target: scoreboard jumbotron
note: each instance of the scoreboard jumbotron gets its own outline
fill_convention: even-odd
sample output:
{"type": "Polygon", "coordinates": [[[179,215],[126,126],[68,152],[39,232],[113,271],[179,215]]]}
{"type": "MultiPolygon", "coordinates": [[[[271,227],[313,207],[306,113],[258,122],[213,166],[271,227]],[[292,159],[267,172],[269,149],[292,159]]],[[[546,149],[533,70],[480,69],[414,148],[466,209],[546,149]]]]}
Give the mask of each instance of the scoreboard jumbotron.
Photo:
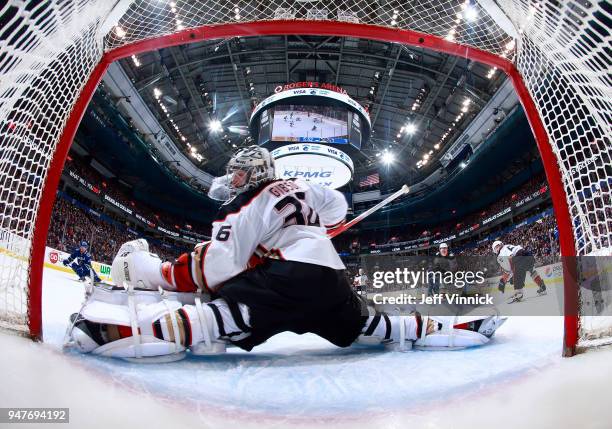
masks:
{"type": "Polygon", "coordinates": [[[351,181],[354,169],[351,156],[358,152],[363,144],[367,142],[370,134],[371,122],[367,111],[341,88],[331,84],[322,84],[315,82],[299,82],[277,87],[275,93],[261,102],[251,114],[249,127],[251,134],[259,144],[269,149],[275,161],[279,178],[300,178],[337,189],[351,181]]]}

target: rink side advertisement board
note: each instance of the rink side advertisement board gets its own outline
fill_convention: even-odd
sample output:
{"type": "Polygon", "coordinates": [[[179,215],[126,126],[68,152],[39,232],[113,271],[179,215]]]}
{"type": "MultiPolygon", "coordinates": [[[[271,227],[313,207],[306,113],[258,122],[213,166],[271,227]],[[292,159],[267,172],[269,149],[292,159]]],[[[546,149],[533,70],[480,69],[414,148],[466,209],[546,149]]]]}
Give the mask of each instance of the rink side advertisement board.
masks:
{"type": "MultiPolygon", "coordinates": [[[[23,247],[29,247],[29,242],[19,235],[5,230],[0,230],[0,243],[11,243],[10,248],[4,247],[0,244],[0,258],[14,258],[15,260],[28,261],[23,255],[23,247]]],[[[71,254],[49,247],[45,247],[44,267],[55,269],[61,271],[73,273],[72,269],[63,265],[63,260],[69,257],[71,254]]],[[[111,269],[110,265],[92,261],[92,266],[101,279],[107,281],[111,279],[110,275],[111,269]]]]}
{"type": "MultiPolygon", "coordinates": [[[[63,265],[63,261],[68,258],[71,254],[58,250],[46,246],[45,251],[44,267],[49,268],[69,273],[73,273],[72,269],[63,265]]],[[[111,280],[111,266],[100,262],[92,261],[92,267],[102,280],[107,281],[111,280]]]]}

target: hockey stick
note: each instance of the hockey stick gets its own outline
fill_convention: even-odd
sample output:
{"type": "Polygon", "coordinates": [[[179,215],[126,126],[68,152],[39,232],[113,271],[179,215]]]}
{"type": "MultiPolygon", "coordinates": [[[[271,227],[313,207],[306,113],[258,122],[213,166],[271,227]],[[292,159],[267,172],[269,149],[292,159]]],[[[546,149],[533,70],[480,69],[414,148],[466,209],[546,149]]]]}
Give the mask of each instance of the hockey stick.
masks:
{"type": "Polygon", "coordinates": [[[407,185],[403,185],[401,189],[392,194],[385,199],[348,222],[328,233],[328,237],[332,238],[342,233],[356,224],[360,222],[367,217],[381,208],[385,206],[399,197],[408,193],[409,189],[407,185]]]}

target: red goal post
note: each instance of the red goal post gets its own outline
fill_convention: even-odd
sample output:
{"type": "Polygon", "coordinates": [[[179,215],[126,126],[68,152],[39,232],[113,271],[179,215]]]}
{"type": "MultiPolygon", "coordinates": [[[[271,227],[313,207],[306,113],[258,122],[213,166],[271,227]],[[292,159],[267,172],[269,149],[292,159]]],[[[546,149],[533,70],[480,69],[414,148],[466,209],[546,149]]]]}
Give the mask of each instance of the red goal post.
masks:
{"type": "MultiPolygon", "coordinates": [[[[489,0],[465,1],[438,1],[390,2],[374,7],[369,0],[331,1],[326,8],[316,8],[318,2],[281,0],[238,2],[214,1],[167,2],[142,0],[96,1],[68,2],[35,5],[30,9],[21,2],[10,2],[1,8],[2,15],[9,23],[0,41],[3,53],[0,57],[0,135],[3,147],[0,159],[0,325],[27,333],[34,338],[42,337],[41,287],[45,246],[56,191],[66,156],[85,110],[106,69],[114,61],[152,50],[206,40],[261,35],[296,35],[296,19],[300,35],[327,35],[372,39],[424,48],[477,61],[505,73],[512,82],[531,125],[544,165],[557,221],[562,256],[571,257],[603,250],[610,246],[611,220],[599,211],[602,198],[610,198],[610,190],[599,190],[600,196],[586,195],[585,188],[603,179],[598,165],[586,164],[582,170],[574,168],[596,149],[609,157],[611,99],[604,65],[600,58],[609,38],[592,36],[589,32],[604,11],[602,5],[586,6],[573,2],[557,7],[544,2],[524,0],[499,1],[500,6],[489,0]],[[466,8],[473,7],[478,21],[467,24],[466,8]],[[567,24],[558,17],[569,16],[574,20],[567,24]]],[[[579,290],[576,283],[576,267],[564,257],[565,332],[564,354],[573,355],[581,337],[579,290]]]]}

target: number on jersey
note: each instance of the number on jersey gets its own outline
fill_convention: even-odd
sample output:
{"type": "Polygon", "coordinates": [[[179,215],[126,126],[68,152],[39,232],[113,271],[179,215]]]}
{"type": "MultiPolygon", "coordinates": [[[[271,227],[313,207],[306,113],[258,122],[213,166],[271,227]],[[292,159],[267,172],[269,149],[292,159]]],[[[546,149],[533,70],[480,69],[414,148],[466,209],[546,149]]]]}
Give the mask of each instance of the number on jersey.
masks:
{"type": "Polygon", "coordinates": [[[275,210],[280,214],[288,210],[292,211],[284,216],[283,228],[293,225],[320,226],[319,216],[314,209],[313,209],[305,203],[305,192],[296,192],[295,194],[286,196],[275,204],[275,210]]]}

